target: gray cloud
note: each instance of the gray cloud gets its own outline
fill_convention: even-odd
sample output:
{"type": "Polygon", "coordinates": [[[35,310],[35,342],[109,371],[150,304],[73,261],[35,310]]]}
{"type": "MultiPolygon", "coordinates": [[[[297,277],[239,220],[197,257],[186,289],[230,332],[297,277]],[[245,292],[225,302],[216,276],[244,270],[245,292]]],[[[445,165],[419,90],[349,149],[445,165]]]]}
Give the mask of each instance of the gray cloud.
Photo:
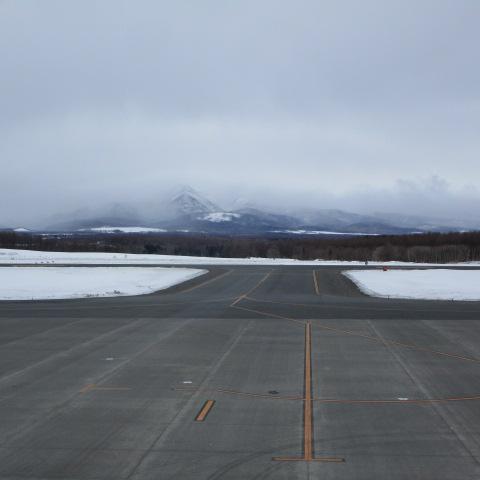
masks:
{"type": "Polygon", "coordinates": [[[0,2],[0,223],[30,222],[41,216],[64,210],[114,201],[135,203],[160,199],[163,192],[175,183],[190,183],[226,202],[242,195],[269,204],[306,204],[366,211],[392,210],[411,213],[462,215],[479,203],[480,194],[474,187],[480,175],[480,63],[478,57],[480,4],[476,0],[403,2],[365,1],[212,1],[93,1],[71,2],[46,0],[18,2],[11,0],[0,2]]]}

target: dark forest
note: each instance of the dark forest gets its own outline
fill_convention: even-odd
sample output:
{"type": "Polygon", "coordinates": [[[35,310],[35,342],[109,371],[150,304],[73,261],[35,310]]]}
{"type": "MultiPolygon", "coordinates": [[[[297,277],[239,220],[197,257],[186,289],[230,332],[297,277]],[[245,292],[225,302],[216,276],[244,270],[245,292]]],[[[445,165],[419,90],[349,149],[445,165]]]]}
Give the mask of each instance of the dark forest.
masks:
{"type": "Polygon", "coordinates": [[[442,263],[455,262],[476,261],[480,260],[480,232],[452,233],[435,233],[389,236],[341,237],[293,237],[276,238],[254,237],[239,237],[167,234],[160,235],[130,234],[74,235],[40,235],[9,232],[0,232],[0,248],[27,249],[32,250],[81,252],[104,252],[154,254],[241,258],[248,257],[293,258],[303,260],[324,259],[322,260],[397,261],[442,263]]]}

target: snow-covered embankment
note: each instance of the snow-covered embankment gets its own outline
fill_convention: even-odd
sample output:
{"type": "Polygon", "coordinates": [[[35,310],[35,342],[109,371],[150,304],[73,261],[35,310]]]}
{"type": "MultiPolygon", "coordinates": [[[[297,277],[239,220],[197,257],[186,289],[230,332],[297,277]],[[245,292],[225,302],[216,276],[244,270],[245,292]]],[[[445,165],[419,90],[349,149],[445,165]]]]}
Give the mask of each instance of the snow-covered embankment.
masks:
{"type": "Polygon", "coordinates": [[[452,270],[446,269],[390,270],[384,271],[377,269],[373,270],[351,270],[343,273],[350,279],[365,293],[372,296],[388,298],[440,300],[459,300],[476,301],[480,300],[480,270],[452,270]]]}
{"type": "Polygon", "coordinates": [[[109,297],[146,294],[165,289],[207,273],[207,270],[186,268],[96,267],[1,267],[0,272],[0,300],[25,300],[58,299],[96,297],[109,297]]]}

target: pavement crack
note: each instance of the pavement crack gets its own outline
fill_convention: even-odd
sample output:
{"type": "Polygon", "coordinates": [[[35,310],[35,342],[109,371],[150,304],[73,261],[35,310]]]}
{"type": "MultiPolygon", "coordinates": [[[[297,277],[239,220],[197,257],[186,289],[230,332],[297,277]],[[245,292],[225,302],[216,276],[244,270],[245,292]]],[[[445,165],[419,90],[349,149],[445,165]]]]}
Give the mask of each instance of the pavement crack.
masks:
{"type": "Polygon", "coordinates": [[[158,446],[159,442],[162,442],[176,427],[179,419],[186,415],[193,407],[202,391],[204,385],[208,383],[218,371],[225,360],[236,346],[246,331],[255,322],[251,319],[248,323],[239,328],[234,336],[208,373],[200,383],[197,390],[192,395],[184,404],[164,429],[156,436],[132,469],[126,478],[127,480],[133,477],[145,460],[150,452],[158,446]]]}
{"type": "MultiPolygon", "coordinates": [[[[473,461],[478,465],[480,465],[480,459],[479,461],[480,452],[473,451],[464,435],[450,418],[446,409],[442,404],[434,403],[430,403],[436,413],[448,427],[464,450],[473,461]]],[[[375,334],[380,338],[386,348],[396,360],[415,386],[424,394],[426,398],[430,398],[433,396],[412,371],[407,364],[392,347],[392,344],[385,340],[382,335],[375,326],[371,320],[367,320],[367,323],[375,334]]]]}

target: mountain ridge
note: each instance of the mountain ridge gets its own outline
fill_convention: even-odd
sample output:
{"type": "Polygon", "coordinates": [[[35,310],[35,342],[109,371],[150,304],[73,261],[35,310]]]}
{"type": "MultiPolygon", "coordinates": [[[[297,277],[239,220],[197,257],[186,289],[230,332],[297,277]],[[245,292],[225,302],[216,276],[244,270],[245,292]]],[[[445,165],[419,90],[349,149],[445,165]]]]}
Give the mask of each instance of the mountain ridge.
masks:
{"type": "Polygon", "coordinates": [[[110,230],[117,228],[152,228],[173,232],[178,231],[194,233],[238,235],[258,235],[283,234],[287,235],[310,234],[361,234],[370,235],[420,233],[428,231],[458,231],[465,228],[460,225],[442,225],[441,219],[432,220],[425,217],[378,212],[368,215],[350,212],[338,209],[302,208],[287,210],[283,213],[259,208],[246,201],[242,201],[237,209],[226,210],[192,187],[185,185],[174,190],[170,197],[161,201],[156,213],[147,215],[128,205],[116,203],[101,212],[81,210],[65,215],[48,225],[44,230],[51,231],[85,232],[107,226],[110,230]]]}

